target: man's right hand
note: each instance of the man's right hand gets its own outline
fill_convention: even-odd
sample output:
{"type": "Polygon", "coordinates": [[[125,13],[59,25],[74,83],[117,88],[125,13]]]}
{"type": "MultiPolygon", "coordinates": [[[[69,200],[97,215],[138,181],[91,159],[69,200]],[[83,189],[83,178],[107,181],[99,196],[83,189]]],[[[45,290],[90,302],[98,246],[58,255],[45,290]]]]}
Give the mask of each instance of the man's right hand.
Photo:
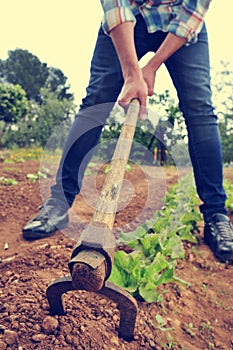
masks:
{"type": "Polygon", "coordinates": [[[110,34],[114,45],[116,49],[121,66],[124,79],[124,83],[118,100],[120,105],[126,108],[130,104],[131,100],[135,98],[139,100],[141,106],[139,115],[141,119],[146,119],[146,106],[148,91],[147,83],[144,79],[142,70],[139,65],[138,58],[136,52],[134,40],[134,26],[132,22],[124,22],[113,29],[110,34]]]}
{"type": "Polygon", "coordinates": [[[140,111],[139,115],[140,119],[145,120],[147,115],[146,107],[147,101],[148,92],[148,88],[143,76],[141,69],[139,68],[138,74],[136,74],[132,76],[126,77],[120,94],[118,99],[119,105],[123,107],[124,109],[128,109],[127,108],[132,99],[136,98],[139,100],[140,104],[140,111]]]}

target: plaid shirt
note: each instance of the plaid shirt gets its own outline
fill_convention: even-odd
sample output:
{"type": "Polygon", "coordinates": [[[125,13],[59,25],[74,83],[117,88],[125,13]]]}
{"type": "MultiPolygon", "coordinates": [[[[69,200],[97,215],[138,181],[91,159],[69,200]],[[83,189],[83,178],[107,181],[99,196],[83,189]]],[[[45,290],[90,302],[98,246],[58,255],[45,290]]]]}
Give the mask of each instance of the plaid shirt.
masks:
{"type": "Polygon", "coordinates": [[[161,30],[165,32],[170,32],[180,37],[185,37],[188,43],[195,43],[197,40],[197,35],[201,30],[203,23],[205,14],[208,9],[211,0],[101,0],[102,5],[104,12],[104,16],[102,21],[103,29],[108,35],[112,29],[123,22],[129,21],[136,22],[135,16],[140,13],[143,17],[147,26],[148,32],[151,33],[161,30]]]}

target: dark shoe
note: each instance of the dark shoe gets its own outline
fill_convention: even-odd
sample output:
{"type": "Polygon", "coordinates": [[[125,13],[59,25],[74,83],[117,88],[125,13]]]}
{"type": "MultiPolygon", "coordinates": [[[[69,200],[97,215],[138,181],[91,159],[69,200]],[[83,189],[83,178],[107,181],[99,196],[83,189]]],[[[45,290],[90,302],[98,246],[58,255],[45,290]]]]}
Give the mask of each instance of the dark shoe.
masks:
{"type": "Polygon", "coordinates": [[[205,223],[204,232],[204,240],[210,247],[217,258],[222,261],[233,261],[233,228],[231,223],[229,219],[226,215],[217,213],[213,215],[209,221],[205,223]]]}
{"type": "Polygon", "coordinates": [[[41,207],[39,212],[37,216],[33,219],[27,223],[23,229],[23,237],[26,239],[31,240],[49,237],[54,234],[57,229],[63,229],[68,226],[69,219],[67,211],[67,207],[65,208],[57,205],[57,203],[54,199],[50,200],[41,207]]]}

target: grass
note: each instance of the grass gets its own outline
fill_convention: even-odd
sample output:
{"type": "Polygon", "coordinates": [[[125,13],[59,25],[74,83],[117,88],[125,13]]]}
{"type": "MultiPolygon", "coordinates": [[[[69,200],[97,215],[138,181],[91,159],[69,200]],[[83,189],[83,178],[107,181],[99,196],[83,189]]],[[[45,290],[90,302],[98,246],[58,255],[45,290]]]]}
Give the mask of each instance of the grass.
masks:
{"type": "Polygon", "coordinates": [[[3,150],[1,153],[1,158],[4,162],[5,163],[12,163],[23,162],[29,160],[40,160],[42,157],[43,153],[43,149],[41,148],[17,148],[19,149],[9,150],[3,150]]]}

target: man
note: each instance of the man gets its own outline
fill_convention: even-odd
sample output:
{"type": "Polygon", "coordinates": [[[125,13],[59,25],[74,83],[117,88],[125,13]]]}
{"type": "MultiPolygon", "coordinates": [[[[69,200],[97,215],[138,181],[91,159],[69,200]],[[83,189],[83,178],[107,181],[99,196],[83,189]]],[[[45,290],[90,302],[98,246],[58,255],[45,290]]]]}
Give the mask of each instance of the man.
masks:
{"type": "Polygon", "coordinates": [[[51,197],[44,204],[38,215],[23,228],[23,236],[27,239],[35,239],[51,236],[57,229],[66,227],[68,223],[68,217],[67,210],[71,207],[77,193],[79,193],[84,172],[94,148],[99,140],[102,128],[114,102],[118,99],[119,105],[126,107],[134,97],[140,100],[140,118],[145,119],[147,97],[152,95],[157,71],[161,65],[165,64],[177,91],[180,108],[183,113],[187,127],[189,140],[189,151],[193,166],[197,191],[203,203],[200,207],[205,223],[204,235],[206,243],[210,246],[216,257],[222,261],[233,260],[233,231],[225,207],[226,196],[223,186],[221,147],[217,120],[211,100],[210,75],[207,30],[204,23],[204,17],[209,6],[211,0],[106,0],[102,0],[104,15],[102,25],[99,31],[91,65],[91,74],[86,96],[83,100],[78,113],[69,133],[57,174],[56,183],[51,189],[51,197]],[[144,67],[140,68],[138,61],[147,53],[153,51],[154,55],[144,67]]]}

